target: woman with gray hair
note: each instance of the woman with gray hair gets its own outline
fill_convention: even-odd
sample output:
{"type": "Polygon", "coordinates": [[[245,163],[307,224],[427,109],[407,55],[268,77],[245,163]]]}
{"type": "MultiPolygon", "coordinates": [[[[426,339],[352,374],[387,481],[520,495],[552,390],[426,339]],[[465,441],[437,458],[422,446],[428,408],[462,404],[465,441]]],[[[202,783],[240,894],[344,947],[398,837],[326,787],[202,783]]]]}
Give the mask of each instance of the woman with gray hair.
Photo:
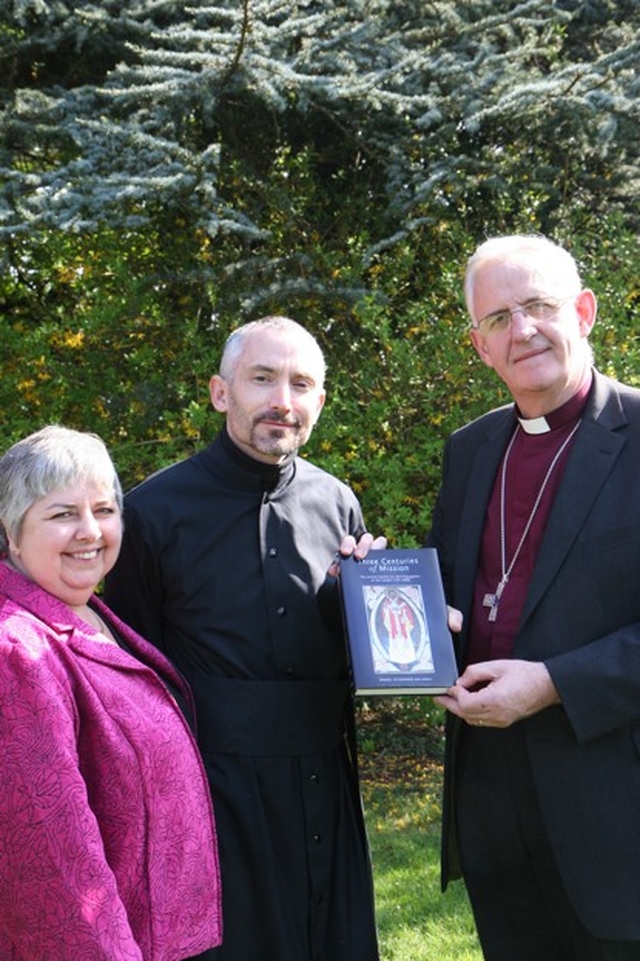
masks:
{"type": "Polygon", "coordinates": [[[169,661],[117,618],[93,592],[119,556],[122,533],[122,493],[114,466],[102,441],[96,436],[50,425],[17,443],[0,458],[0,748],[3,762],[0,783],[0,957],[6,961],[77,961],[81,958],[117,961],[176,961],[194,957],[221,942],[220,881],[214,818],[204,770],[189,723],[192,713],[191,693],[169,661]]]}

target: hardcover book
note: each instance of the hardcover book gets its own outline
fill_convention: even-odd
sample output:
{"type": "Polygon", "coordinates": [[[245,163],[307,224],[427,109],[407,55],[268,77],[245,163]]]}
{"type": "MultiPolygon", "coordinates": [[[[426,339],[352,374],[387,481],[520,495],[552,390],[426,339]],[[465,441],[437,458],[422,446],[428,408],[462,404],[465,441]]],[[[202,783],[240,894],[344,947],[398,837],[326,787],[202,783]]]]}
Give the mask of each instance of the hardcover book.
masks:
{"type": "Polygon", "coordinates": [[[362,561],[344,557],[340,563],[340,585],[354,686],[356,695],[436,694],[445,692],[456,680],[458,673],[451,635],[448,628],[446,602],[435,548],[372,550],[362,561]]]}

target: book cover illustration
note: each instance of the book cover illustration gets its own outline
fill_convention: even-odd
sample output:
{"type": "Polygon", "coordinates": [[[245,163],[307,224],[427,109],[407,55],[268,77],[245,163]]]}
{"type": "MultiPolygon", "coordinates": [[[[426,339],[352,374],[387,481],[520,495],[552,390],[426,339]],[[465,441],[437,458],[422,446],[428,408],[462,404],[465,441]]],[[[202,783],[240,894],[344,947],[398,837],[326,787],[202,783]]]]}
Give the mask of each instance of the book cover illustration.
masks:
{"type": "Polygon", "coordinates": [[[418,671],[434,672],[434,666],[431,642],[426,619],[421,585],[408,585],[403,588],[364,585],[362,589],[369,622],[374,673],[381,674],[395,671],[403,673],[418,671]]]}

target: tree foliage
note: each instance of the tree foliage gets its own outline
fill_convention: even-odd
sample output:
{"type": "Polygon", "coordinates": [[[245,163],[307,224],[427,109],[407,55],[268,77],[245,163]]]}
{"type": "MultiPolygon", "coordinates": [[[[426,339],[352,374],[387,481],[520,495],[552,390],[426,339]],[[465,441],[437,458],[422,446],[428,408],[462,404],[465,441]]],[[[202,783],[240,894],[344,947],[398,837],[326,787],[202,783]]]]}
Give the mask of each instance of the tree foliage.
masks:
{"type": "Polygon", "coordinates": [[[572,247],[601,300],[603,318],[594,335],[599,364],[610,373],[638,380],[638,59],[640,8],[628,0],[477,0],[301,2],[134,0],[87,2],[11,0],[0,11],[0,211],[3,378],[0,384],[0,435],[5,443],[51,419],[99,431],[110,444],[126,484],[200,446],[218,426],[209,406],[207,385],[227,332],[239,322],[271,312],[291,314],[315,333],[328,355],[330,402],[309,445],[309,455],[355,485],[372,526],[385,529],[396,543],[415,543],[425,531],[437,485],[442,443],[449,431],[502,398],[497,384],[470,352],[460,294],[460,267],[473,246],[488,233],[539,229],[572,247]]]}
{"type": "Polygon", "coordinates": [[[468,3],[355,0],[345,4],[256,0],[215,5],[199,0],[187,6],[168,0],[92,3],[13,2],[13,16],[7,18],[4,60],[9,78],[3,126],[5,194],[1,220],[13,232],[41,226],[82,229],[115,219],[131,228],[152,221],[160,206],[188,213],[188,220],[214,237],[229,234],[251,246],[270,234],[260,189],[284,154],[305,153],[323,190],[324,217],[317,224],[329,230],[344,197],[355,193],[372,234],[366,254],[432,220],[441,208],[463,201],[472,217],[470,199],[514,207],[525,184],[546,205],[549,224],[576,189],[597,207],[637,196],[639,12],[635,3],[472,0],[468,3]],[[234,169],[252,189],[245,203],[235,186],[234,169]]]}

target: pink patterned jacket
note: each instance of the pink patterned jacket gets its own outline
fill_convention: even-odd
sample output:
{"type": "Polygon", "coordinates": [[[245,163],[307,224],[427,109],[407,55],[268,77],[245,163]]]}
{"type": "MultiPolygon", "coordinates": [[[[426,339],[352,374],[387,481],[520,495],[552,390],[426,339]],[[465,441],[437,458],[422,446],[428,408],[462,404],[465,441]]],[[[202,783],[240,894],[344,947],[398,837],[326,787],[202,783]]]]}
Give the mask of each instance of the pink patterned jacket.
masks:
{"type": "Polygon", "coordinates": [[[221,943],[220,877],[214,819],[204,770],[191,732],[169,690],[177,691],[190,702],[190,692],[164,657],[120,621],[97,599],[92,600],[102,617],[118,631],[135,656],[103,640],[61,602],[0,561],[0,961],[179,961],[221,943]]]}

